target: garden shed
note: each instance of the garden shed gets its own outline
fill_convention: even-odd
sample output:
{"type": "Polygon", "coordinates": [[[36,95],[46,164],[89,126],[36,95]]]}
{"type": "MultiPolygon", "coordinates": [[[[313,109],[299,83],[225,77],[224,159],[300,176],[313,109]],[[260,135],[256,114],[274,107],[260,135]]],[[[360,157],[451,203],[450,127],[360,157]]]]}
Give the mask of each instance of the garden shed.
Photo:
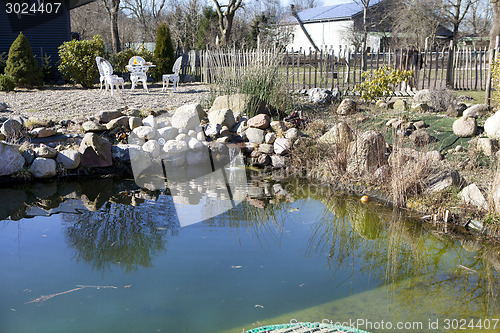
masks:
{"type": "Polygon", "coordinates": [[[8,0],[0,1],[0,46],[0,54],[8,52],[12,42],[16,39],[20,32],[24,34],[30,42],[34,55],[39,59],[46,55],[50,57],[51,62],[59,60],[58,52],[58,48],[62,43],[71,39],[70,10],[94,1],[96,0],[24,0],[20,1],[8,0]]]}

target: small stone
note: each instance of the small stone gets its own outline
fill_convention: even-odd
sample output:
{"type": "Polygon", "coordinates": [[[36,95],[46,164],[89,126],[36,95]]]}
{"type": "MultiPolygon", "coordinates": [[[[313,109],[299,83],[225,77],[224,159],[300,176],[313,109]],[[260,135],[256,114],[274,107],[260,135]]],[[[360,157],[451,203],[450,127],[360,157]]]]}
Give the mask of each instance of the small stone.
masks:
{"type": "Polygon", "coordinates": [[[21,152],[21,154],[24,158],[28,164],[31,164],[35,158],[36,158],[35,153],[32,148],[27,148],[21,152]]]}
{"type": "Polygon", "coordinates": [[[424,122],[426,121],[420,120],[422,121],[418,121],[413,124],[416,129],[419,130],[417,129],[422,129],[428,127],[428,125],[424,122]]]}
{"type": "Polygon", "coordinates": [[[276,138],[276,134],[274,133],[266,133],[265,138],[264,140],[266,144],[273,144],[276,138]]]}
{"type": "Polygon", "coordinates": [[[253,117],[248,120],[248,126],[261,129],[265,129],[269,128],[270,124],[270,120],[268,115],[266,114],[260,114],[253,117]]]}
{"type": "Polygon", "coordinates": [[[344,115],[348,115],[352,114],[356,112],[357,105],[355,101],[348,98],[346,99],[344,99],[340,104],[337,109],[337,114],[344,115]]]}
{"type": "Polygon", "coordinates": [[[279,155],[283,155],[288,153],[292,147],[292,141],[288,139],[284,138],[277,138],[274,143],[274,150],[275,154],[279,155]]]}
{"type": "Polygon", "coordinates": [[[197,150],[202,148],[203,146],[203,145],[200,141],[195,138],[190,138],[187,143],[188,143],[188,147],[193,150],[197,150]]]}
{"type": "Polygon", "coordinates": [[[222,125],[220,124],[208,124],[205,130],[205,134],[210,137],[215,137],[220,134],[219,133],[222,128],[222,125]]]}
{"type": "Polygon", "coordinates": [[[0,142],[0,160],[2,161],[0,164],[0,175],[8,175],[20,171],[23,167],[25,163],[25,160],[18,150],[18,146],[6,143],[7,142],[0,142]]]}
{"type": "Polygon", "coordinates": [[[417,103],[419,104],[412,105],[412,110],[415,112],[424,113],[429,111],[429,107],[428,104],[424,103],[417,103]]]}
{"type": "Polygon", "coordinates": [[[273,154],[274,150],[274,146],[271,144],[267,144],[263,143],[265,144],[260,144],[258,148],[258,151],[265,154],[273,154]]]}
{"type": "Polygon", "coordinates": [[[419,129],[419,130],[414,131],[409,137],[417,147],[422,147],[429,144],[437,141],[437,139],[436,138],[432,136],[423,129],[419,129]]]}
{"type": "Polygon", "coordinates": [[[489,108],[487,104],[477,104],[468,108],[464,111],[463,112],[463,117],[477,118],[478,117],[489,114],[489,108]]]}
{"type": "Polygon", "coordinates": [[[474,206],[477,208],[484,210],[488,210],[488,205],[485,198],[479,189],[476,184],[470,184],[470,185],[464,188],[459,194],[461,198],[462,202],[466,203],[465,204],[474,206]]]}
{"type": "Polygon", "coordinates": [[[286,158],[285,156],[275,155],[271,155],[271,165],[275,168],[282,168],[286,167],[286,158]]]}
{"type": "Polygon", "coordinates": [[[282,135],[288,128],[287,127],[283,121],[272,121],[270,124],[270,126],[274,132],[278,134],[278,135],[282,135]]]}
{"type": "Polygon", "coordinates": [[[394,101],[393,108],[395,110],[402,111],[406,110],[407,104],[406,100],[400,99],[398,99],[394,101]]]}
{"type": "Polygon", "coordinates": [[[300,133],[297,128],[291,128],[285,132],[285,138],[292,140],[292,141],[296,139],[300,136],[300,133]]]}
{"type": "Polygon", "coordinates": [[[41,146],[34,149],[36,157],[47,158],[55,158],[58,153],[59,152],[55,149],[46,145],[41,145],[41,146]]]}
{"type": "Polygon", "coordinates": [[[189,136],[188,135],[184,133],[181,133],[177,135],[175,139],[177,141],[186,141],[186,143],[189,139],[189,136]]]}
{"type": "Polygon", "coordinates": [[[111,111],[103,111],[99,112],[96,116],[98,122],[101,123],[107,123],[112,120],[120,117],[124,115],[121,110],[113,110],[111,111]]]}
{"type": "Polygon", "coordinates": [[[251,128],[251,127],[247,129],[245,133],[247,138],[249,142],[256,143],[264,143],[265,131],[257,128],[251,128]]]}
{"type": "Polygon", "coordinates": [[[7,104],[3,102],[0,102],[0,112],[3,112],[7,110],[7,104]]]}
{"type": "Polygon", "coordinates": [[[477,142],[477,146],[479,150],[483,152],[486,156],[494,156],[495,154],[499,149],[499,145],[497,140],[496,139],[486,138],[479,138],[477,142]]]}
{"type": "Polygon", "coordinates": [[[4,122],[1,127],[0,130],[1,133],[8,138],[11,138],[19,136],[21,134],[21,130],[23,126],[21,122],[14,118],[11,118],[4,122]]]}
{"type": "Polygon", "coordinates": [[[214,110],[210,112],[209,111],[208,117],[209,123],[215,125],[215,124],[219,124],[223,126],[227,126],[228,128],[232,128],[236,123],[234,116],[234,115],[231,109],[221,109],[219,110],[214,110]]]}
{"type": "Polygon", "coordinates": [[[433,150],[426,153],[426,157],[431,161],[436,162],[443,160],[444,156],[438,151],[437,150],[433,150]]]}
{"type": "Polygon", "coordinates": [[[462,152],[464,151],[464,147],[460,145],[458,145],[455,147],[455,151],[458,152],[462,152]]]}

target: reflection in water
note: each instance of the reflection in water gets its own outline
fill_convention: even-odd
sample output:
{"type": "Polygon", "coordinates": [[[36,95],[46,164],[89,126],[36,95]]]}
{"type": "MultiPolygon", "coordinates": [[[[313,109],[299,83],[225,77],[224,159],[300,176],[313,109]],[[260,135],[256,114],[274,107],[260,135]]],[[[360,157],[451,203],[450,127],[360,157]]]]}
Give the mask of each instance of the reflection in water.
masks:
{"type": "MultiPolygon", "coordinates": [[[[302,247],[292,248],[302,257],[318,257],[322,267],[326,269],[329,282],[344,274],[341,281],[353,286],[357,276],[368,276],[367,280],[381,287],[384,301],[411,319],[426,322],[430,315],[439,318],[495,318],[499,315],[498,281],[500,266],[499,249],[493,246],[484,246],[459,234],[450,237],[436,228],[383,207],[376,202],[362,204],[357,198],[341,196],[330,191],[310,191],[302,185],[276,186],[261,180],[247,184],[244,190],[248,195],[242,203],[226,213],[206,219],[199,229],[187,229],[186,233],[197,231],[201,233],[229,229],[231,236],[237,235],[240,246],[255,246],[268,251],[251,253],[270,253],[287,245],[289,229],[300,230],[299,241],[306,240],[302,247]],[[323,211],[319,213],[308,211],[313,201],[315,209],[323,204],[323,211]],[[350,272],[349,281],[344,281],[346,272],[350,272]]],[[[115,265],[128,272],[152,267],[153,259],[165,255],[169,237],[178,235],[180,229],[172,197],[155,192],[140,191],[129,183],[100,180],[78,184],[59,184],[48,187],[38,186],[29,192],[21,189],[5,190],[4,194],[15,193],[25,201],[8,200],[0,210],[4,215],[32,217],[36,215],[62,213],[65,241],[75,252],[74,257],[100,271],[110,271],[115,265]]],[[[193,195],[195,187],[200,194],[211,194],[197,188],[198,184],[193,181],[173,195],[197,200],[184,202],[187,215],[196,209],[206,209],[209,216],[220,208],[201,203],[204,198],[193,195]]],[[[257,279],[269,272],[259,270],[252,275],[251,268],[244,268],[249,277],[240,276],[242,282],[246,278],[257,279]]],[[[222,270],[220,279],[227,278],[244,271],[232,269],[227,271],[222,270]]],[[[218,267],[207,260],[205,268],[218,267]]],[[[359,291],[352,289],[350,299],[359,291]]],[[[233,286],[235,293],[242,290],[233,286]]],[[[193,243],[193,250],[197,249],[198,244],[193,243]]],[[[181,272],[186,266],[178,266],[181,272]]]]}
{"type": "Polygon", "coordinates": [[[140,267],[148,268],[152,266],[152,259],[165,249],[168,234],[175,233],[176,223],[175,210],[170,197],[162,196],[155,203],[147,202],[137,207],[109,202],[99,210],[95,212],[87,211],[80,214],[63,214],[63,220],[67,226],[65,230],[66,239],[69,246],[75,249],[77,260],[82,260],[92,265],[95,270],[109,270],[113,264],[117,264],[127,272],[136,270],[140,267]]]}
{"type": "Polygon", "coordinates": [[[398,212],[388,212],[376,203],[363,204],[353,198],[332,195],[327,197],[316,197],[326,205],[322,220],[314,226],[308,241],[307,252],[311,255],[327,254],[327,262],[333,273],[355,262],[361,265],[360,270],[374,276],[384,285],[388,285],[388,295],[400,308],[412,314],[411,320],[423,319],[425,322],[432,310],[438,318],[493,318],[499,314],[499,302],[497,297],[499,289],[498,272],[500,259],[498,249],[470,245],[470,241],[458,241],[443,234],[427,225],[422,225],[420,221],[404,217],[398,212]],[[467,252],[472,248],[473,253],[467,252]]]}

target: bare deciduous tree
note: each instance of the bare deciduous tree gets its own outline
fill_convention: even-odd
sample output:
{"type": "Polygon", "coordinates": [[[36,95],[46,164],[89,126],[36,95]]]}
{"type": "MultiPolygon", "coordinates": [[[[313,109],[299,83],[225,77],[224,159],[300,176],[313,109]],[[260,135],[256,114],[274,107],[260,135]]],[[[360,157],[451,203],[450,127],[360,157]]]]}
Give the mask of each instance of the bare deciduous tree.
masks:
{"type": "Polygon", "coordinates": [[[219,21],[219,28],[222,35],[222,39],[223,43],[227,45],[230,40],[230,36],[234,18],[236,10],[238,10],[242,5],[242,0],[229,0],[229,3],[227,5],[223,5],[217,0],[213,0],[219,18],[218,23],[219,21]]]}
{"type": "Polygon", "coordinates": [[[130,15],[136,18],[141,27],[143,41],[154,41],[156,37],[156,33],[158,25],[162,19],[163,11],[167,0],[123,0],[123,7],[128,13],[130,15]]]}
{"type": "Polygon", "coordinates": [[[459,35],[459,31],[460,27],[466,16],[469,10],[474,3],[478,2],[478,0],[443,0],[443,5],[442,10],[448,22],[452,25],[453,29],[453,39],[456,41],[459,35]]]}
{"type": "Polygon", "coordinates": [[[289,3],[289,5],[293,4],[298,11],[300,10],[318,7],[323,5],[323,1],[321,0],[290,0],[289,3]]]}
{"type": "Polygon", "coordinates": [[[109,21],[110,24],[111,40],[112,49],[115,54],[121,51],[121,46],[119,36],[118,24],[118,20],[120,8],[120,0],[102,0],[103,3],[108,13],[109,21]]]}
{"type": "Polygon", "coordinates": [[[483,36],[490,32],[491,27],[491,23],[493,20],[491,7],[488,0],[479,0],[473,3],[472,3],[468,14],[466,17],[464,24],[465,28],[463,28],[464,33],[468,34],[472,34],[474,36],[483,36]]]}

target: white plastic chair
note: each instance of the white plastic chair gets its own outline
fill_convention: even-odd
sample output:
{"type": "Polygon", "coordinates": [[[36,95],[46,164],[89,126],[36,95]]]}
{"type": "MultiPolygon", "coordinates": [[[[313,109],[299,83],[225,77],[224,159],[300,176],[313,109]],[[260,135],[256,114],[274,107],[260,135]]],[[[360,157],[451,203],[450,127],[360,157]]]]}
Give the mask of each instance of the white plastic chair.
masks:
{"type": "Polygon", "coordinates": [[[148,94],[149,92],[147,85],[147,72],[150,66],[145,65],[146,61],[142,57],[138,56],[135,56],[130,59],[128,65],[125,67],[131,72],[130,79],[132,83],[132,87],[131,90],[134,90],[136,84],[140,81],[142,81],[144,90],[145,89],[148,94]]]}
{"type": "Polygon", "coordinates": [[[182,56],[177,58],[174,64],[172,69],[174,73],[172,74],[166,74],[162,75],[163,86],[162,91],[164,91],[169,87],[169,83],[173,81],[174,91],[175,92],[176,92],[176,88],[178,83],[179,83],[180,77],[180,73],[182,62],[182,56]]]}
{"type": "Polygon", "coordinates": [[[115,86],[118,91],[121,83],[123,93],[124,91],[124,79],[117,75],[113,74],[113,69],[111,64],[105,59],[101,57],[96,57],[97,64],[100,75],[100,90],[102,90],[103,82],[105,85],[105,90],[107,91],[109,86],[111,91],[111,95],[113,95],[115,86]]]}

